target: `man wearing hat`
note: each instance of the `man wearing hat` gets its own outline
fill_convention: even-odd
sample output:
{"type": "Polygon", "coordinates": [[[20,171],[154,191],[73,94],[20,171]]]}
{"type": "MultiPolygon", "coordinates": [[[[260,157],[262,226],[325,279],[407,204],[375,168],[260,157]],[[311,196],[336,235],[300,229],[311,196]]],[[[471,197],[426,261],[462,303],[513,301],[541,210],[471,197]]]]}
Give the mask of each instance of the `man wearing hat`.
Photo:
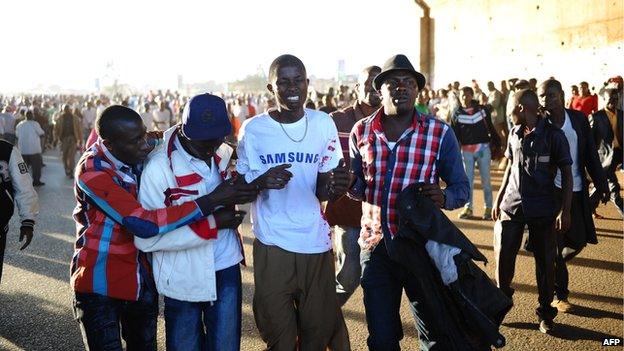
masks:
{"type": "Polygon", "coordinates": [[[417,283],[417,279],[397,263],[391,260],[388,251],[392,250],[393,238],[398,230],[397,198],[402,189],[413,183],[423,183],[422,192],[441,208],[451,210],[461,207],[467,201],[470,187],[464,171],[460,150],[455,136],[450,126],[432,116],[420,114],[414,108],[416,97],[425,84],[425,77],[415,70],[405,55],[395,55],[386,62],[381,73],[375,77],[372,86],[382,94],[382,108],[374,114],[357,122],[351,132],[350,145],[351,168],[357,178],[350,191],[351,195],[361,198],[363,202],[362,230],[360,236],[362,271],[362,284],[369,335],[367,342],[370,350],[399,350],[403,333],[399,314],[402,291],[405,290],[417,323],[422,349],[447,350],[445,330],[437,330],[431,327],[438,311],[430,311],[417,303],[422,300],[422,289],[417,283]],[[441,189],[439,185],[440,178],[446,183],[446,189],[441,189]]]}
{"type": "Polygon", "coordinates": [[[135,245],[143,251],[153,252],[152,265],[158,292],[164,296],[165,310],[166,344],[168,350],[240,350],[242,296],[240,264],[243,260],[243,250],[242,239],[237,230],[246,212],[237,211],[234,206],[254,200],[258,192],[256,186],[234,181],[230,163],[234,151],[223,139],[232,132],[224,100],[208,93],[194,96],[185,107],[181,123],[164,132],[164,147],[153,154],[150,158],[143,173],[139,199],[146,208],[155,209],[186,203],[204,195],[209,196],[214,207],[213,215],[197,223],[179,228],[165,235],[147,238],[135,237],[135,245]]]}

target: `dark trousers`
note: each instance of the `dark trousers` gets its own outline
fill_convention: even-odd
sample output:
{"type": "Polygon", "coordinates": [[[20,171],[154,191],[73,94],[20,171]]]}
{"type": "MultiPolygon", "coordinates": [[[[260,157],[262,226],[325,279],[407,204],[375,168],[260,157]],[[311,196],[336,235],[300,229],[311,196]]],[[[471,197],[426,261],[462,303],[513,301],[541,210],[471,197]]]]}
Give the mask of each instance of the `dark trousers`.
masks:
{"type": "Polygon", "coordinates": [[[513,216],[501,210],[500,218],[496,223],[494,231],[494,248],[497,264],[495,273],[498,286],[507,296],[512,297],[515,290],[510,286],[515,272],[516,258],[521,245],[525,226],[529,228],[529,243],[533,251],[535,262],[536,276],[539,304],[535,312],[540,319],[552,320],[557,314],[557,309],[551,306],[554,293],[555,271],[555,261],[557,254],[557,240],[554,225],[554,217],[524,218],[521,211],[513,216]]]}
{"type": "Polygon", "coordinates": [[[151,351],[157,349],[156,338],[158,307],[158,294],[153,290],[144,286],[138,301],[127,301],[91,293],[75,293],[74,310],[74,315],[79,324],[86,351],[122,351],[121,336],[126,341],[126,351],[151,351]]]}
{"type": "Polygon", "coordinates": [[[364,301],[367,324],[369,335],[367,342],[369,350],[389,351],[400,350],[400,341],[403,337],[403,333],[401,319],[399,314],[403,290],[404,290],[410,302],[410,308],[415,320],[420,339],[420,350],[451,350],[456,349],[449,344],[448,338],[442,331],[431,327],[437,324],[434,319],[438,317],[439,311],[429,310],[423,300],[422,287],[412,273],[389,257],[384,241],[383,239],[373,252],[361,251],[362,276],[361,283],[364,294],[364,301]]]}
{"type": "Polygon", "coordinates": [[[563,242],[563,235],[558,235],[558,246],[557,255],[555,263],[555,283],[554,287],[555,291],[555,294],[559,300],[567,300],[569,293],[569,274],[567,266],[567,262],[578,255],[581,251],[581,249],[577,250],[573,250],[569,252],[564,252],[564,250],[567,250],[563,242]]]}
{"type": "Polygon", "coordinates": [[[35,154],[31,155],[23,155],[23,158],[26,164],[32,169],[32,173],[33,183],[38,184],[36,183],[40,183],[41,171],[43,164],[42,155],[40,154],[35,154]]]}
{"type": "MultiPolygon", "coordinates": [[[[579,254],[587,242],[587,226],[585,220],[588,217],[584,215],[583,200],[583,191],[573,192],[571,203],[571,222],[570,229],[565,233],[557,234],[557,255],[555,263],[555,294],[559,300],[564,300],[568,298],[569,292],[569,274],[567,266],[567,262],[579,254]]],[[[561,208],[562,196],[561,192],[558,188],[555,193],[555,198],[557,202],[557,208],[561,208]]]]}
{"type": "Polygon", "coordinates": [[[76,141],[75,137],[71,136],[62,138],[61,143],[62,159],[65,170],[66,175],[69,176],[73,175],[75,164],[76,145],[76,141]]]}
{"type": "MultiPolygon", "coordinates": [[[[616,148],[614,154],[614,158],[610,168],[605,170],[610,192],[610,199],[615,205],[620,215],[624,216],[624,201],[619,193],[621,189],[615,172],[619,169],[618,165],[622,163],[622,148],[616,148]]],[[[593,207],[592,210],[595,210],[599,204],[600,200],[600,195],[595,188],[590,195],[590,203],[593,207]]]]}
{"type": "Polygon", "coordinates": [[[8,232],[8,225],[9,224],[5,223],[4,224],[0,223],[0,281],[1,283],[3,267],[4,255],[6,244],[6,239],[8,232]]]}

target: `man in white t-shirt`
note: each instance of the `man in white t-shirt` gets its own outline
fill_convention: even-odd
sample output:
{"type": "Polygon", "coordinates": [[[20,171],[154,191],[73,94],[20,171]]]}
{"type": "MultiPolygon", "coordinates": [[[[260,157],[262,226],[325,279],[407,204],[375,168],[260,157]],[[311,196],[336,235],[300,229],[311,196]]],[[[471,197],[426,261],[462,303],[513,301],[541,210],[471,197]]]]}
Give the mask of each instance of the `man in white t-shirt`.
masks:
{"type": "MultiPolygon", "coordinates": [[[[305,68],[301,60],[291,55],[281,55],[270,65],[268,90],[276,100],[276,109],[244,121],[239,134],[237,171],[244,176],[246,181],[257,186],[261,191],[251,207],[252,229],[256,237],[253,246],[255,288],[253,306],[255,320],[261,336],[271,350],[294,350],[298,344],[301,350],[325,350],[342,319],[335,291],[334,264],[330,227],[321,214],[321,202],[344,194],[349,184],[349,173],[341,163],[342,153],[335,124],[326,113],[303,108],[307,95],[308,81],[305,68]]],[[[348,340],[343,348],[348,348],[348,340]]]]}

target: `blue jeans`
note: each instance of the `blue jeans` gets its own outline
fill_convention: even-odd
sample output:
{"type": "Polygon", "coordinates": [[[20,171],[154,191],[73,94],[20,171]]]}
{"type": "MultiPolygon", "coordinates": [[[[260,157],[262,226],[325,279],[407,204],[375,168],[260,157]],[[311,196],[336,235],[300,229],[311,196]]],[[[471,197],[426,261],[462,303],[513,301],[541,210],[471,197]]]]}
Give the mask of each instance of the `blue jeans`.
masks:
{"type": "Polygon", "coordinates": [[[79,323],[84,344],[87,351],[122,351],[121,336],[126,341],[126,351],[140,351],[157,350],[156,339],[158,308],[158,299],[156,291],[144,285],[138,301],[127,301],[91,293],[75,293],[74,308],[74,316],[79,323]]]}
{"type": "Polygon", "coordinates": [[[470,186],[470,194],[469,201],[465,206],[468,208],[472,209],[473,201],[474,177],[474,168],[475,162],[478,164],[484,196],[485,207],[491,209],[493,202],[492,190],[490,176],[491,150],[486,144],[482,149],[475,153],[464,151],[462,149],[462,153],[465,170],[470,186]]]}
{"type": "Polygon", "coordinates": [[[372,252],[361,250],[361,263],[363,268],[361,283],[363,289],[366,318],[369,335],[367,342],[370,351],[392,351],[400,350],[400,341],[403,337],[402,323],[399,313],[403,289],[410,302],[410,309],[415,320],[420,340],[420,350],[444,351],[454,349],[448,342],[448,337],[443,330],[437,330],[432,326],[436,325],[435,320],[440,312],[427,309],[427,305],[418,303],[423,300],[422,288],[414,275],[399,264],[391,260],[387,252],[385,241],[389,239],[384,238],[372,252]]]}
{"type": "Polygon", "coordinates": [[[336,291],[338,295],[338,301],[340,306],[344,305],[349,298],[360,284],[361,269],[360,260],[360,247],[357,241],[360,234],[360,227],[334,226],[335,244],[335,254],[337,259],[336,266],[336,291]]]}
{"type": "Polygon", "coordinates": [[[237,264],[228,268],[216,272],[217,301],[211,302],[192,302],[176,300],[168,297],[164,297],[165,307],[166,346],[168,351],[180,350],[185,351],[203,350],[216,351],[240,350],[241,326],[242,284],[240,266],[237,264]]]}

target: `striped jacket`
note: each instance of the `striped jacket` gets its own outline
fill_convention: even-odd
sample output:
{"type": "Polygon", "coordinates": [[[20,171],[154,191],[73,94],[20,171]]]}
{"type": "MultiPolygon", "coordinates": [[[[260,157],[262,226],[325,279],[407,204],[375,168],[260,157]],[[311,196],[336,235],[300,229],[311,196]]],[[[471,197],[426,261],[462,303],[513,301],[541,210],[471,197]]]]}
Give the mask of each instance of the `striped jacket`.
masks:
{"type": "Polygon", "coordinates": [[[75,292],[92,293],[125,300],[137,300],[143,283],[154,284],[147,255],[137,250],[134,244],[134,235],[141,237],[150,237],[166,233],[172,230],[197,221],[204,217],[196,203],[192,201],[176,206],[151,211],[143,208],[137,199],[138,172],[116,159],[106,148],[100,139],[92,147],[83,154],[76,168],[74,193],[78,202],[73,214],[76,225],[76,237],[74,253],[71,263],[71,285],[75,292]]]}
{"type": "Polygon", "coordinates": [[[489,111],[484,107],[479,105],[473,100],[472,108],[466,109],[459,107],[455,110],[451,119],[451,125],[458,140],[461,145],[488,144],[491,140],[495,146],[500,146],[500,140],[497,133],[494,130],[489,111]]]}
{"type": "Polygon", "coordinates": [[[399,222],[396,203],[399,193],[410,184],[419,183],[427,183],[438,184],[440,177],[446,184],[445,192],[446,198],[444,207],[449,210],[463,206],[468,199],[469,184],[464,169],[458,144],[452,130],[447,124],[432,117],[415,112],[412,125],[398,138],[394,148],[390,148],[381,123],[383,108],[374,114],[356,123],[351,133],[350,146],[351,168],[358,179],[349,193],[363,200],[362,232],[390,237],[396,234],[399,222]]]}

